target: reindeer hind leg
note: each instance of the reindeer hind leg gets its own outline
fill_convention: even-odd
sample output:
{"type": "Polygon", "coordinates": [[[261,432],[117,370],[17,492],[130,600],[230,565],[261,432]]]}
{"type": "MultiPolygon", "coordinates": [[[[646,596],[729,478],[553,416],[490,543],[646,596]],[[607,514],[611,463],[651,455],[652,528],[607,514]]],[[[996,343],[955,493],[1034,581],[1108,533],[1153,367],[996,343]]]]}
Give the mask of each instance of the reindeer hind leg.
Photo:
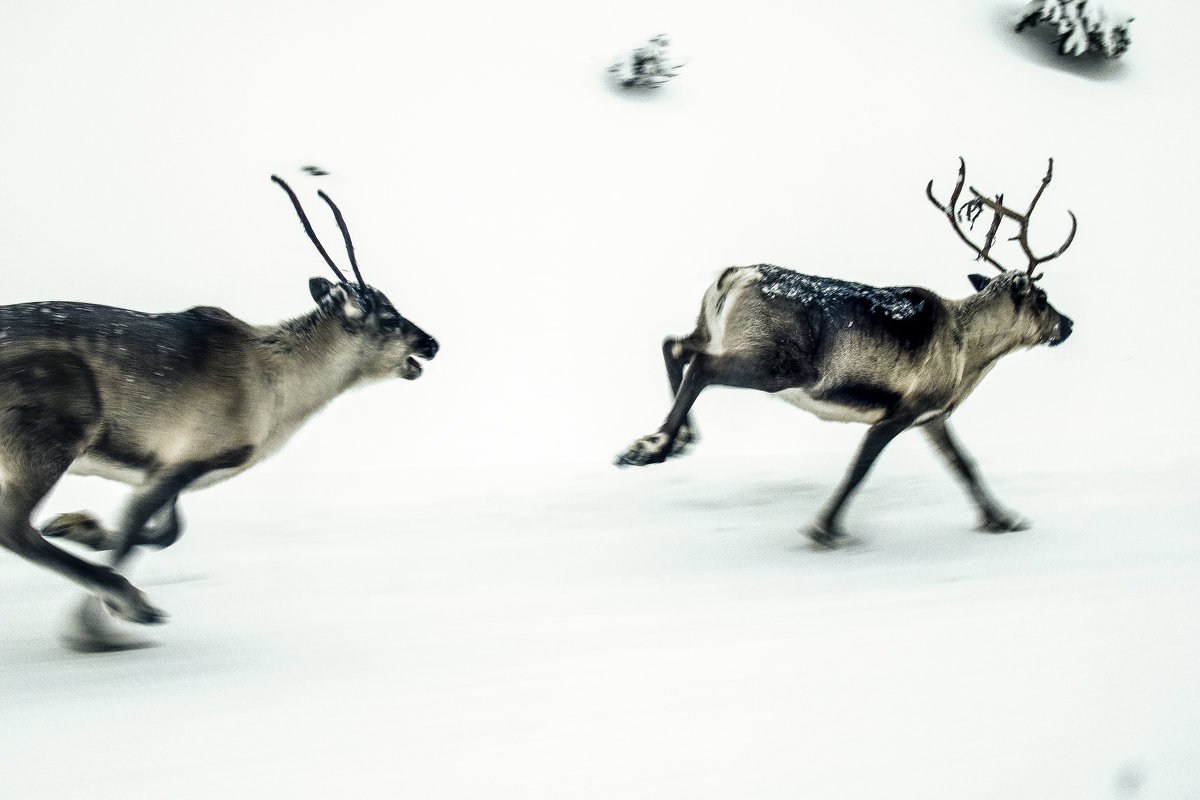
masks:
{"type": "MultiPolygon", "coordinates": [[[[111,562],[113,568],[127,564],[130,555],[137,545],[168,546],[178,537],[181,527],[176,508],[177,491],[157,485],[160,491],[136,494],[125,513],[126,525],[114,532],[105,532],[104,549],[113,551],[111,562]],[[159,502],[164,494],[170,498],[164,503],[159,502]]],[[[152,646],[153,642],[132,634],[116,626],[100,600],[94,595],[87,595],[74,610],[62,638],[66,645],[81,652],[104,652],[134,649],[152,646]]]]}
{"type": "MultiPolygon", "coordinates": [[[[203,467],[190,466],[152,480],[135,492],[123,513],[122,522],[117,531],[108,533],[105,548],[112,551],[111,562],[113,568],[126,565],[136,548],[141,545],[165,548],[175,541],[183,528],[176,508],[179,493],[203,471],[203,467]]],[[[75,608],[63,639],[70,648],[87,652],[102,652],[147,647],[153,644],[116,627],[96,596],[89,595],[75,608]]]]}
{"type": "Polygon", "coordinates": [[[691,408],[705,387],[712,385],[718,385],[774,391],[784,387],[776,377],[763,372],[761,359],[751,354],[727,353],[719,355],[696,351],[685,369],[670,412],[658,431],[638,439],[617,456],[614,462],[617,466],[640,466],[662,462],[675,453],[676,442],[687,420],[691,408]]]}
{"type": "Polygon", "coordinates": [[[146,600],[143,594],[112,568],[91,563],[56,546],[44,538],[30,523],[32,513],[61,477],[82,448],[94,425],[94,420],[66,413],[51,413],[48,403],[38,406],[10,406],[0,413],[0,427],[3,431],[4,482],[0,487],[0,544],[30,561],[60,574],[85,588],[120,616],[134,622],[155,623],[163,621],[166,616],[146,600]]]}
{"type": "MultiPolygon", "coordinates": [[[[696,332],[683,339],[669,338],[664,340],[662,349],[672,396],[676,397],[681,387],[685,370],[697,353],[703,351],[700,333],[696,332]]],[[[688,413],[676,436],[670,455],[674,456],[683,454],[700,439],[692,414],[688,413]]]]}

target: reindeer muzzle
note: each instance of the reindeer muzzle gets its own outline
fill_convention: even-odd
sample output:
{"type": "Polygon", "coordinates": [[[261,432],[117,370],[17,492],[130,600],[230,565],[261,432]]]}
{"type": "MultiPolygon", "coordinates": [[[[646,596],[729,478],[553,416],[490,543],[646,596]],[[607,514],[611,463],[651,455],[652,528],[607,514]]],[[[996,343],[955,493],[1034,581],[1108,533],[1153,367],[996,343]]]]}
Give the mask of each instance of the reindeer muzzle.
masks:
{"type": "Polygon", "coordinates": [[[1073,322],[1069,317],[1060,314],[1054,337],[1048,343],[1049,346],[1056,346],[1062,343],[1071,335],[1073,327],[1073,322]]]}
{"type": "Polygon", "coordinates": [[[437,341],[427,335],[416,350],[416,356],[409,356],[400,370],[400,377],[407,380],[414,380],[423,374],[423,367],[418,358],[429,360],[435,357],[439,349],[437,341]]]}

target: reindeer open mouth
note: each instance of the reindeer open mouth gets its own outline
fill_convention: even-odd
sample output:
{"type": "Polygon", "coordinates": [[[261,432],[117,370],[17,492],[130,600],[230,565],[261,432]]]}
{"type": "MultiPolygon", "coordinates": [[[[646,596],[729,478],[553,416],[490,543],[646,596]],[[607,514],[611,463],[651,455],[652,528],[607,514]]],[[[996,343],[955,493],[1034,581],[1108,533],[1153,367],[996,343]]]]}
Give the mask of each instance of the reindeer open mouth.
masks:
{"type": "Polygon", "coordinates": [[[407,380],[414,380],[422,375],[424,368],[422,362],[430,360],[437,354],[439,347],[437,342],[428,336],[417,354],[408,356],[400,370],[400,377],[407,380]]]}
{"type": "Polygon", "coordinates": [[[420,377],[423,373],[423,367],[416,357],[410,356],[406,360],[400,371],[400,377],[406,380],[414,380],[420,377]]]}
{"type": "Polygon", "coordinates": [[[422,332],[417,348],[417,352],[407,358],[399,373],[401,377],[407,380],[413,380],[421,376],[423,369],[422,361],[427,361],[435,357],[439,349],[439,345],[437,341],[422,332]]]}

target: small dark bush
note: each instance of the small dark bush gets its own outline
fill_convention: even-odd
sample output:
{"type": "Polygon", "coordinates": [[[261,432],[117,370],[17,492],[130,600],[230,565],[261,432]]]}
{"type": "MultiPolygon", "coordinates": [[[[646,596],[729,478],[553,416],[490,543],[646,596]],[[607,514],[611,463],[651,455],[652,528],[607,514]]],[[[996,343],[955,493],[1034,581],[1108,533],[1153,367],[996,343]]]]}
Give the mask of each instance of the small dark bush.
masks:
{"type": "Polygon", "coordinates": [[[664,33],[652,38],[644,45],[635,49],[629,54],[612,65],[608,70],[616,84],[623,88],[658,88],[677,75],[683,63],[673,63],[669,53],[669,39],[664,33]]]}

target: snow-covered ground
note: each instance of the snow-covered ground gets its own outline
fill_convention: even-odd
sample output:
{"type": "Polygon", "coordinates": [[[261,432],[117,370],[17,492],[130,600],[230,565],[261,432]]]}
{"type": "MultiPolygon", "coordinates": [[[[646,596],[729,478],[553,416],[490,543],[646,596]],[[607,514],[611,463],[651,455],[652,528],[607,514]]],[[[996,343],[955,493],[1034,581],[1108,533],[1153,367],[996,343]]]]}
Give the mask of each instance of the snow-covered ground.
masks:
{"type": "MultiPolygon", "coordinates": [[[[274,459],[234,481],[186,498],[187,534],[174,548],[139,560],[132,578],[173,616],[150,649],[86,658],[60,648],[54,636],[77,591],[56,577],[0,552],[0,798],[410,797],[415,798],[1190,798],[1200,796],[1200,509],[1191,233],[1200,211],[1195,3],[1148,1],[1133,7],[1132,48],[1120,62],[1071,71],[1006,26],[1019,3],[602,3],[169,2],[42,2],[0,8],[0,250],[5,302],[67,298],[159,311],[211,303],[258,323],[307,311],[307,278],[325,271],[269,174],[279,172],[300,191],[335,258],[339,238],[314,196],[323,187],[345,211],[366,276],[444,346],[420,382],[373,386],[338,400],[274,459]],[[1000,537],[972,532],[972,508],[918,435],[901,436],[883,455],[845,521],[860,543],[836,552],[813,552],[800,533],[838,481],[863,430],[819,421],[760,394],[712,389],[695,408],[704,439],[690,456],[659,467],[617,472],[608,460],[629,441],[656,428],[668,404],[658,342],[690,328],[705,286],[724,266],[764,261],[875,284],[917,284],[962,297],[977,266],[922,194],[929,178],[946,197],[961,153],[972,184],[1023,203],[1054,156],[1055,177],[1032,228],[1035,249],[1056,247],[1075,211],[1080,235],[1043,281],[1055,305],[1077,322],[1070,342],[1007,359],[956,416],[958,431],[1001,499],[1035,521],[1032,530],[1000,537]],[[663,31],[688,66],[656,96],[623,97],[607,87],[605,69],[619,53],[663,31]],[[320,164],[331,176],[305,178],[303,164],[320,164]]],[[[43,513],[91,507],[111,516],[122,489],[94,480],[68,479],[43,513]]]]}

